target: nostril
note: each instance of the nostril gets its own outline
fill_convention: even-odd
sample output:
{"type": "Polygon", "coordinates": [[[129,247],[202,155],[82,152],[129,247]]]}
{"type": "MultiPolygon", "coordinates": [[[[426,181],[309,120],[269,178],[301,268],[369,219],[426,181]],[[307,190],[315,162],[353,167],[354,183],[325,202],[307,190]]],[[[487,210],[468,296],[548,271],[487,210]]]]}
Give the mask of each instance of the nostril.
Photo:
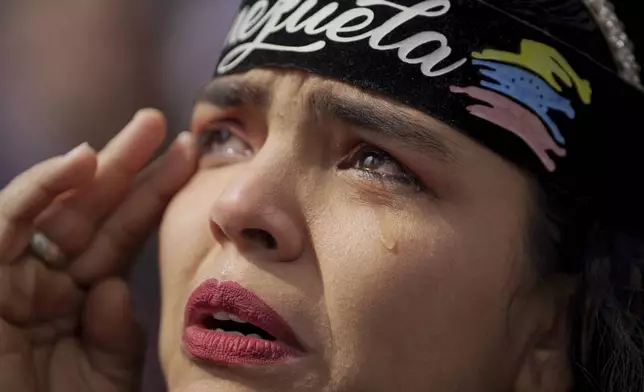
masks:
{"type": "Polygon", "coordinates": [[[249,240],[255,242],[259,242],[263,244],[267,249],[277,249],[277,242],[275,238],[271,234],[264,230],[260,229],[245,229],[242,231],[242,235],[249,240]]]}

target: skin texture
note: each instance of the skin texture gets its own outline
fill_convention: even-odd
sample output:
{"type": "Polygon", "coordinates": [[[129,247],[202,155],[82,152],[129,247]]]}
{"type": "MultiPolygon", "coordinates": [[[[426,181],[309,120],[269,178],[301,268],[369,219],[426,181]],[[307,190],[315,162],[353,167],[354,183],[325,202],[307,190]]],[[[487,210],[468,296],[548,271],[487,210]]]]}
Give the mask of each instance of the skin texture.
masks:
{"type": "Polygon", "coordinates": [[[116,392],[136,390],[141,362],[143,341],[132,314],[128,288],[123,277],[138,248],[154,230],[169,200],[196,170],[196,154],[190,134],[182,134],[164,156],[141,172],[165,137],[165,120],[157,110],[143,110],[99,153],[84,144],[66,156],[56,157],[41,163],[21,174],[0,192],[0,390],[32,392],[116,392]],[[26,250],[33,230],[39,230],[56,243],[67,256],[64,265],[50,266],[26,250]]]}
{"type": "Polygon", "coordinates": [[[162,226],[160,256],[163,296],[160,353],[170,391],[393,391],[566,391],[569,384],[565,347],[562,291],[558,285],[538,282],[525,243],[531,205],[530,180],[515,167],[473,141],[424,114],[342,84],[295,71],[255,70],[245,74],[226,77],[207,86],[194,110],[192,132],[199,135],[223,129],[235,135],[221,144],[204,146],[199,171],[169,205],[162,226]],[[288,322],[306,349],[304,357],[287,363],[263,367],[224,367],[194,361],[181,347],[184,308],[191,291],[208,278],[235,281],[260,296],[288,322]],[[359,102],[388,117],[398,116],[423,125],[452,151],[447,157],[427,148],[413,148],[404,142],[361,126],[325,109],[334,97],[359,102]],[[423,186],[399,183],[373,174],[401,174],[396,162],[378,166],[356,166],[353,152],[365,143],[385,151],[417,178],[423,186]],[[223,82],[244,85],[245,99],[220,99],[222,94],[212,90],[223,82]],[[243,234],[245,229],[260,229],[270,234],[278,245],[273,249],[243,234]],[[204,102],[213,96],[220,105],[204,102]]]}
{"type": "Polygon", "coordinates": [[[231,391],[310,391],[565,392],[571,384],[566,352],[565,305],[570,286],[555,279],[537,279],[524,242],[531,204],[530,179],[498,156],[429,117],[339,83],[295,72],[256,70],[247,74],[217,81],[246,86],[232,95],[205,89],[195,109],[192,134],[182,134],[160,160],[143,169],[165,136],[165,120],[156,110],[143,110],[100,154],[84,145],[68,155],[47,160],[22,174],[0,192],[0,391],[126,392],[137,389],[142,340],[134,320],[124,277],[139,245],[153,232],[165,210],[160,249],[163,293],[160,352],[170,392],[231,391]],[[208,279],[233,280],[256,293],[290,324],[306,352],[296,360],[264,367],[223,367],[194,361],[181,347],[184,310],[188,296],[202,281],[208,279]],[[52,266],[28,252],[28,242],[35,229],[44,233],[68,256],[65,264],[52,266]],[[202,143],[199,158],[194,136],[224,128],[235,135],[215,143],[202,143]],[[262,230],[274,238],[275,247],[243,234],[246,229],[262,230]],[[364,125],[379,116],[385,132],[364,125]],[[402,140],[391,136],[415,123],[402,140]],[[219,106],[203,103],[204,98],[217,101],[219,106]],[[356,116],[355,106],[368,115],[356,116]]]}

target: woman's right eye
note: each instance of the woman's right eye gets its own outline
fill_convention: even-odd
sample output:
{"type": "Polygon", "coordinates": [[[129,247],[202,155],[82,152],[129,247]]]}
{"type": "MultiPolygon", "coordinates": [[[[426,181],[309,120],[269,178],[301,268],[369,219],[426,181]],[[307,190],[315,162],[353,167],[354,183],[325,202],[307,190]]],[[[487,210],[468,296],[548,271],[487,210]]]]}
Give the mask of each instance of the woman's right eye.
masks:
{"type": "Polygon", "coordinates": [[[198,139],[201,158],[215,157],[228,158],[245,158],[251,156],[253,152],[251,147],[227,125],[221,125],[214,128],[208,129],[201,132],[198,139]]]}

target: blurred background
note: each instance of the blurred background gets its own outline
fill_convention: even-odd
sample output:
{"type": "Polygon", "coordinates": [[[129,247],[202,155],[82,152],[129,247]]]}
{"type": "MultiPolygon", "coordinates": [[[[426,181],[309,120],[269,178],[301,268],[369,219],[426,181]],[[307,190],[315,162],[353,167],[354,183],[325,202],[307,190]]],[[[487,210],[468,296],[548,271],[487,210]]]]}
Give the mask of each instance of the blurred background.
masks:
{"type": "MultiPolygon", "coordinates": [[[[211,78],[218,55],[240,0],[0,0],[0,190],[13,177],[37,162],[68,150],[86,140],[98,150],[122,128],[140,107],[157,107],[168,116],[170,133],[175,134],[188,128],[194,94],[198,88],[211,78]]],[[[148,333],[148,351],[142,391],[149,392],[165,391],[157,360],[156,347],[159,297],[155,239],[151,239],[132,273],[135,308],[148,333]]]]}

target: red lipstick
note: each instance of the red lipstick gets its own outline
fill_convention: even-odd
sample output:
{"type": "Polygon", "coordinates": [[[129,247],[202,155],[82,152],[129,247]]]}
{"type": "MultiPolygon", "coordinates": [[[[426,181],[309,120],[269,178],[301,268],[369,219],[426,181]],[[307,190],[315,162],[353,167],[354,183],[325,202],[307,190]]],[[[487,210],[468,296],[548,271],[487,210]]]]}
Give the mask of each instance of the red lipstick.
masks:
{"type": "Polygon", "coordinates": [[[193,292],[187,304],[185,314],[185,326],[183,336],[183,346],[190,355],[198,359],[222,365],[269,365],[301,356],[303,351],[292,330],[284,320],[257,295],[234,282],[219,282],[215,278],[204,282],[193,292]]]}

